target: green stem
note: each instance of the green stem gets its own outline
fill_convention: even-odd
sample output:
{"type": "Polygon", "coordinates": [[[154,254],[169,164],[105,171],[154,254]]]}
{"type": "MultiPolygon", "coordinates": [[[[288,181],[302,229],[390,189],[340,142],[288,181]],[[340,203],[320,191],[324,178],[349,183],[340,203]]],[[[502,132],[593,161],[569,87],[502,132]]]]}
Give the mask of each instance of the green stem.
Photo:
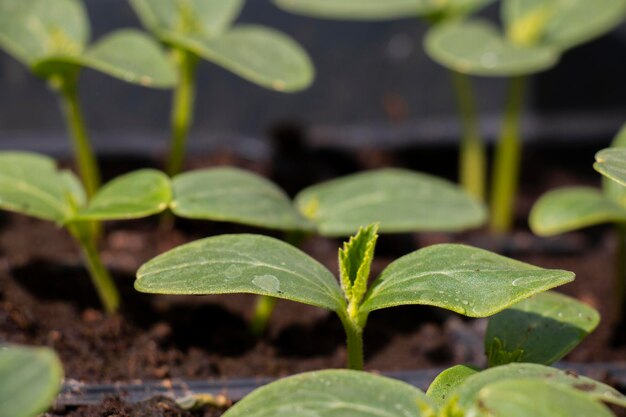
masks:
{"type": "MultiPolygon", "coordinates": [[[[273,313],[277,300],[276,298],[269,296],[259,295],[256,301],[255,310],[251,319],[249,327],[251,334],[258,337],[264,333],[267,327],[267,325],[273,313]]],[[[285,233],[284,240],[293,246],[299,247],[303,241],[307,238],[308,234],[300,231],[290,231],[285,233]]]]}
{"type": "Polygon", "coordinates": [[[521,123],[523,108],[525,85],[525,77],[518,76],[511,79],[508,94],[501,134],[496,150],[492,180],[493,192],[491,203],[491,231],[497,233],[507,233],[512,228],[514,217],[514,205],[518,187],[521,158],[521,123]]]}
{"type": "Polygon", "coordinates": [[[101,178],[95,155],[87,131],[82,112],[78,94],[78,72],[63,73],[59,79],[59,90],[61,94],[61,104],[71,136],[74,150],[75,159],[88,197],[93,196],[100,186],[101,178]]]}
{"type": "Polygon", "coordinates": [[[461,119],[462,130],[463,130],[460,149],[459,170],[459,180],[462,186],[472,195],[481,201],[485,201],[486,187],[486,173],[487,169],[486,152],[485,146],[481,136],[475,103],[474,95],[470,77],[455,71],[451,71],[453,85],[457,100],[457,104],[461,119]]]}
{"type": "Polygon", "coordinates": [[[196,74],[198,59],[195,55],[184,50],[175,50],[177,58],[180,78],[174,94],[171,121],[172,127],[170,149],[166,169],[167,173],[171,176],[178,174],[182,169],[186,151],[186,144],[190,129],[193,122],[196,82],[196,74]]]}
{"type": "Polygon", "coordinates": [[[95,240],[92,235],[92,229],[91,224],[85,223],[83,228],[83,224],[77,224],[70,228],[70,230],[80,244],[84,260],[85,260],[91,278],[100,299],[105,309],[109,313],[113,313],[119,308],[120,302],[120,296],[117,288],[113,280],[108,271],[102,262],[100,255],[96,246],[95,240]]]}
{"type": "Polygon", "coordinates": [[[347,340],[348,368],[355,370],[364,370],[363,338],[363,326],[348,317],[344,314],[339,314],[342,323],[346,334],[347,340]]]}
{"type": "Polygon", "coordinates": [[[626,321],[626,311],[625,307],[626,297],[626,223],[617,223],[618,239],[618,251],[616,256],[617,266],[616,271],[617,273],[615,286],[616,310],[626,321]]]}

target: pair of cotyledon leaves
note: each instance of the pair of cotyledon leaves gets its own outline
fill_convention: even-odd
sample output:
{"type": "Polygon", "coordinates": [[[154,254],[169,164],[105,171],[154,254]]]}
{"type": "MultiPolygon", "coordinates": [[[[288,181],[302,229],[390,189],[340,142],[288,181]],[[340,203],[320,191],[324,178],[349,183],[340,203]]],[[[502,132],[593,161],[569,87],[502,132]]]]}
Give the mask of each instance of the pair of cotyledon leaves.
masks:
{"type": "Polygon", "coordinates": [[[233,222],[279,230],[302,230],[334,236],[349,235],[365,224],[379,221],[384,232],[405,232],[417,230],[435,230],[454,231],[479,226],[484,222],[486,215],[484,207],[453,184],[429,175],[394,169],[374,171],[353,175],[311,187],[300,193],[294,204],[278,186],[263,177],[236,168],[216,168],[180,174],[171,180],[164,174],[155,170],[141,170],[120,177],[107,184],[88,202],[79,181],[70,171],[57,169],[55,161],[45,156],[23,152],[0,152],[0,207],[63,224],[79,221],[127,219],[142,217],[158,213],[169,207],[176,215],[191,218],[233,222]]]}
{"type": "MultiPolygon", "coordinates": [[[[49,77],[68,68],[88,67],[127,81],[152,87],[169,88],[177,83],[176,70],[157,43],[140,31],[129,29],[118,30],[106,36],[92,45],[88,45],[90,29],[86,12],[81,0],[0,0],[0,47],[6,50],[42,77],[49,77]]],[[[183,49],[222,66],[248,80],[268,88],[285,92],[301,90],[309,86],[314,76],[313,67],[305,51],[292,38],[272,29],[254,25],[239,25],[231,27],[243,4],[244,0],[132,0],[132,4],[146,27],[154,33],[159,40],[175,48],[183,49]]]]}
{"type": "Polygon", "coordinates": [[[511,76],[524,75],[547,70],[555,65],[564,51],[602,35],[611,30],[623,21],[626,16],[626,0],[599,0],[595,1],[581,0],[502,0],[501,13],[504,28],[502,32],[492,23],[482,20],[454,21],[435,26],[429,32],[425,40],[426,50],[432,58],[441,64],[458,72],[474,75],[491,76],[511,76]]]}
{"type": "Polygon", "coordinates": [[[60,389],[63,376],[62,364],[52,349],[0,345],[0,417],[34,417],[46,411],[53,402],[60,389]]]}
{"type": "Polygon", "coordinates": [[[547,236],[554,235],[604,223],[621,223],[626,221],[626,147],[626,126],[624,126],[613,142],[612,147],[601,151],[596,154],[596,162],[593,167],[605,176],[602,190],[591,187],[567,187],[548,192],[539,199],[531,211],[529,222],[532,229],[536,234],[547,236]]]}

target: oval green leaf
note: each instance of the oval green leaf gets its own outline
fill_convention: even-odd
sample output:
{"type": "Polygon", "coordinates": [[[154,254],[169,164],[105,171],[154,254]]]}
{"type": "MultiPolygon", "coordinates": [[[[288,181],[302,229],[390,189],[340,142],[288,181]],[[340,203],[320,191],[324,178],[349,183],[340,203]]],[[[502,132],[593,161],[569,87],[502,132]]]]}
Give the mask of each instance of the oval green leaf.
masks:
{"type": "Polygon", "coordinates": [[[84,192],[79,182],[71,172],[57,169],[56,162],[51,158],[37,154],[25,152],[1,152],[0,157],[0,208],[55,222],[59,224],[64,223],[74,215],[76,206],[81,205],[84,200],[84,192]]]}
{"type": "Polygon", "coordinates": [[[337,311],[345,308],[345,301],[338,283],[332,273],[314,259],[298,249],[286,243],[273,238],[257,235],[240,234],[212,237],[180,246],[153,259],[139,269],[135,286],[138,291],[162,294],[211,294],[248,293],[271,296],[295,301],[337,311]]]}
{"type": "Polygon", "coordinates": [[[589,41],[610,31],[623,22],[626,17],[626,0],[570,0],[566,1],[552,0],[504,0],[502,6],[505,25],[509,31],[521,22],[530,21],[534,15],[545,14],[537,43],[543,45],[552,47],[562,50],[568,49],[589,41]]]}
{"type": "Polygon", "coordinates": [[[529,225],[534,233],[541,236],[551,236],[599,224],[626,220],[626,210],[608,198],[597,189],[589,187],[569,187],[547,192],[536,202],[531,211],[529,218],[529,225]]]}
{"type": "Polygon", "coordinates": [[[525,300],[497,314],[490,318],[485,339],[485,348],[490,366],[497,366],[513,362],[526,362],[550,365],[561,359],[575,347],[596,328],[600,320],[600,316],[596,310],[568,296],[552,292],[544,292],[525,300]]]}
{"type": "Polygon", "coordinates": [[[383,169],[351,175],[312,186],[299,193],[295,198],[296,205],[303,215],[317,224],[319,233],[328,236],[345,236],[355,233],[359,227],[379,222],[379,232],[384,233],[401,233],[417,231],[460,231],[480,226],[486,219],[486,210],[483,204],[473,198],[455,184],[430,175],[398,169],[383,169]]]}
{"type": "Polygon", "coordinates": [[[165,41],[180,48],[185,49],[232,72],[249,81],[266,88],[282,92],[295,92],[305,89],[313,82],[314,74],[314,67],[307,53],[299,44],[286,34],[270,28],[256,25],[238,25],[218,37],[208,37],[201,35],[184,35],[176,33],[170,33],[163,37],[165,41]]]}
{"type": "MultiPolygon", "coordinates": [[[[622,207],[626,207],[626,187],[606,177],[603,177],[602,182],[603,193],[610,199],[622,207]]],[[[626,124],[624,124],[611,143],[611,148],[626,148],[626,124]]]]}
{"type": "Polygon", "coordinates": [[[440,9],[439,2],[431,0],[387,0],[383,1],[377,0],[273,0],[277,6],[289,12],[316,17],[331,19],[354,20],[383,20],[412,17],[433,13],[440,9]]]}
{"type": "Polygon", "coordinates": [[[170,32],[182,34],[201,34],[209,37],[218,35],[227,30],[239,14],[244,4],[244,0],[161,0],[129,0],[143,25],[160,36],[163,32],[170,32]]]}
{"type": "Polygon", "coordinates": [[[85,8],[80,0],[0,0],[0,47],[28,66],[38,60],[59,55],[66,56],[75,56],[80,55],[89,39],[89,26],[85,8]]]}
{"type": "Polygon", "coordinates": [[[537,364],[521,364],[513,363],[488,369],[470,377],[452,393],[456,398],[461,409],[467,410],[473,406],[482,389],[494,383],[505,380],[528,379],[543,379],[559,385],[575,389],[593,399],[621,406],[626,406],[626,397],[613,388],[589,378],[572,373],[537,364]]]}
{"type": "Polygon", "coordinates": [[[438,407],[443,407],[450,399],[450,393],[463,383],[469,377],[479,372],[479,368],[469,365],[456,365],[440,373],[430,385],[426,394],[430,398],[431,398],[438,407]]]}
{"type": "Polygon", "coordinates": [[[554,66],[558,62],[559,56],[552,48],[541,46],[518,46],[505,39],[494,25],[487,21],[459,21],[438,25],[429,30],[425,38],[425,49],[431,58],[445,67],[461,73],[482,76],[513,76],[530,74],[546,70],[554,66]]]}
{"type": "Polygon", "coordinates": [[[285,192],[272,182],[260,176],[247,171],[234,168],[212,168],[214,169],[199,170],[180,174],[173,179],[174,200],[171,206],[174,213],[179,217],[231,222],[280,230],[312,230],[312,225],[300,215],[285,192]]]}
{"type": "Polygon", "coordinates": [[[575,416],[614,417],[614,415],[606,406],[581,392],[571,388],[540,379],[511,379],[492,383],[481,389],[472,407],[465,415],[492,417],[570,417],[575,416]]]}
{"type": "Polygon", "coordinates": [[[78,213],[73,221],[135,219],[159,213],[167,208],[172,198],[170,179],[160,171],[149,169],[144,169],[121,176],[104,185],[94,196],[86,208],[78,213]]]}
{"type": "Polygon", "coordinates": [[[12,346],[0,346],[0,416],[13,417],[34,417],[47,410],[52,404],[60,389],[63,376],[62,366],[56,354],[52,350],[45,348],[32,348],[12,346]]]}
{"type": "Polygon", "coordinates": [[[610,148],[599,151],[595,156],[596,162],[593,167],[603,175],[625,187],[626,185],[626,148],[610,148]]]}
{"type": "Polygon", "coordinates": [[[257,389],[224,413],[224,417],[381,417],[393,417],[397,416],[410,417],[432,416],[432,407],[428,398],[419,390],[403,382],[369,373],[347,370],[327,370],[306,373],[286,378],[257,389]]]}
{"type": "Polygon", "coordinates": [[[530,296],[574,280],[574,273],[561,270],[550,270],[541,268],[498,255],[485,250],[457,244],[440,244],[421,249],[405,256],[391,263],[374,282],[360,307],[360,311],[367,312],[398,305],[417,304],[437,306],[471,317],[488,317],[530,296]]]}

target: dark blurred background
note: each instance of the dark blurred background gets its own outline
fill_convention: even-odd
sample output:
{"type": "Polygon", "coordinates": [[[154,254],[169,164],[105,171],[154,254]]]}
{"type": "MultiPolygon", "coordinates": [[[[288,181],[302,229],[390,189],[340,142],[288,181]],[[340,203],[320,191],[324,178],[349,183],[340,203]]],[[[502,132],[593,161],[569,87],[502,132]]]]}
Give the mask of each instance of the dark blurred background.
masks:
{"type": "MultiPolygon", "coordinates": [[[[217,148],[232,148],[253,158],[266,156],[271,150],[269,137],[281,127],[300,129],[305,140],[313,147],[357,147],[384,148],[450,146],[458,138],[454,99],[446,70],[431,61],[424,53],[421,44],[426,25],[422,21],[408,19],[386,22],[351,22],[319,20],[288,14],[275,7],[267,0],[249,0],[239,21],[265,24],[284,31],[296,38],[309,52],[318,71],[314,86],[305,92],[287,95],[269,91],[247,82],[210,63],[204,62],[199,73],[199,87],[196,118],[191,144],[193,149],[207,151],[217,148]]],[[[597,142],[600,147],[607,143],[626,117],[626,24],[609,35],[567,53],[557,68],[532,78],[525,123],[526,141],[553,145],[597,142]]],[[[87,120],[100,153],[145,153],[148,148],[155,154],[164,151],[168,135],[170,92],[136,87],[91,71],[82,74],[81,91],[87,120]]],[[[48,91],[44,81],[34,78],[20,63],[0,52],[0,147],[38,150],[58,155],[67,154],[69,148],[55,96],[48,91]]],[[[92,40],[119,27],[140,26],[126,0],[86,0],[92,25],[92,40]]],[[[504,99],[504,80],[476,78],[476,88],[486,134],[490,140],[497,134],[499,113],[504,99]]],[[[486,17],[497,19],[497,4],[483,11],[486,17]]]]}

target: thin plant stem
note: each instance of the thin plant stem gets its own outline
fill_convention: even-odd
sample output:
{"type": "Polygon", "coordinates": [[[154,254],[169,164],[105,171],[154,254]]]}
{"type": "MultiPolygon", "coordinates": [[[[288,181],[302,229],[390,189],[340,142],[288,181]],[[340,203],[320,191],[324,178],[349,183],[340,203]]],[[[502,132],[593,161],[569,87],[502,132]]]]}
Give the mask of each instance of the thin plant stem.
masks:
{"type": "Polygon", "coordinates": [[[351,319],[346,314],[339,314],[342,323],[346,334],[348,362],[348,368],[355,370],[364,370],[363,332],[363,326],[351,319]]]}
{"type": "Polygon", "coordinates": [[[60,78],[59,90],[61,94],[61,104],[71,136],[74,152],[75,160],[88,197],[92,197],[100,187],[101,177],[96,158],[87,130],[81,108],[78,92],[78,72],[64,73],[60,78]]]}
{"type": "Polygon", "coordinates": [[[186,145],[190,129],[193,122],[194,114],[197,64],[199,58],[190,52],[180,49],[174,51],[177,59],[180,79],[174,93],[171,117],[171,136],[170,149],[166,166],[166,172],[171,176],[178,174],[182,169],[186,152],[186,145]]]}
{"type": "Polygon", "coordinates": [[[484,201],[486,196],[486,173],[487,169],[486,148],[481,136],[475,102],[474,94],[470,77],[455,71],[451,71],[452,82],[456,96],[458,109],[462,128],[462,133],[459,162],[459,181],[466,191],[479,200],[484,201]]]}
{"type": "Polygon", "coordinates": [[[615,287],[616,307],[618,314],[621,314],[621,317],[626,317],[626,310],[625,306],[626,298],[626,223],[617,223],[618,241],[618,245],[616,257],[617,262],[615,287]]]}
{"type": "Polygon", "coordinates": [[[517,192],[520,173],[521,153],[521,126],[525,86],[525,77],[520,76],[511,78],[501,133],[496,149],[492,181],[493,191],[491,202],[491,219],[490,227],[493,233],[505,233],[511,230],[514,218],[514,205],[517,192]]]}
{"type": "Polygon", "coordinates": [[[70,228],[70,230],[80,244],[82,253],[84,259],[91,278],[103,306],[108,313],[116,312],[120,304],[120,296],[117,288],[112,278],[103,263],[97,248],[95,240],[91,234],[92,229],[90,224],[77,224],[70,228]]]}

